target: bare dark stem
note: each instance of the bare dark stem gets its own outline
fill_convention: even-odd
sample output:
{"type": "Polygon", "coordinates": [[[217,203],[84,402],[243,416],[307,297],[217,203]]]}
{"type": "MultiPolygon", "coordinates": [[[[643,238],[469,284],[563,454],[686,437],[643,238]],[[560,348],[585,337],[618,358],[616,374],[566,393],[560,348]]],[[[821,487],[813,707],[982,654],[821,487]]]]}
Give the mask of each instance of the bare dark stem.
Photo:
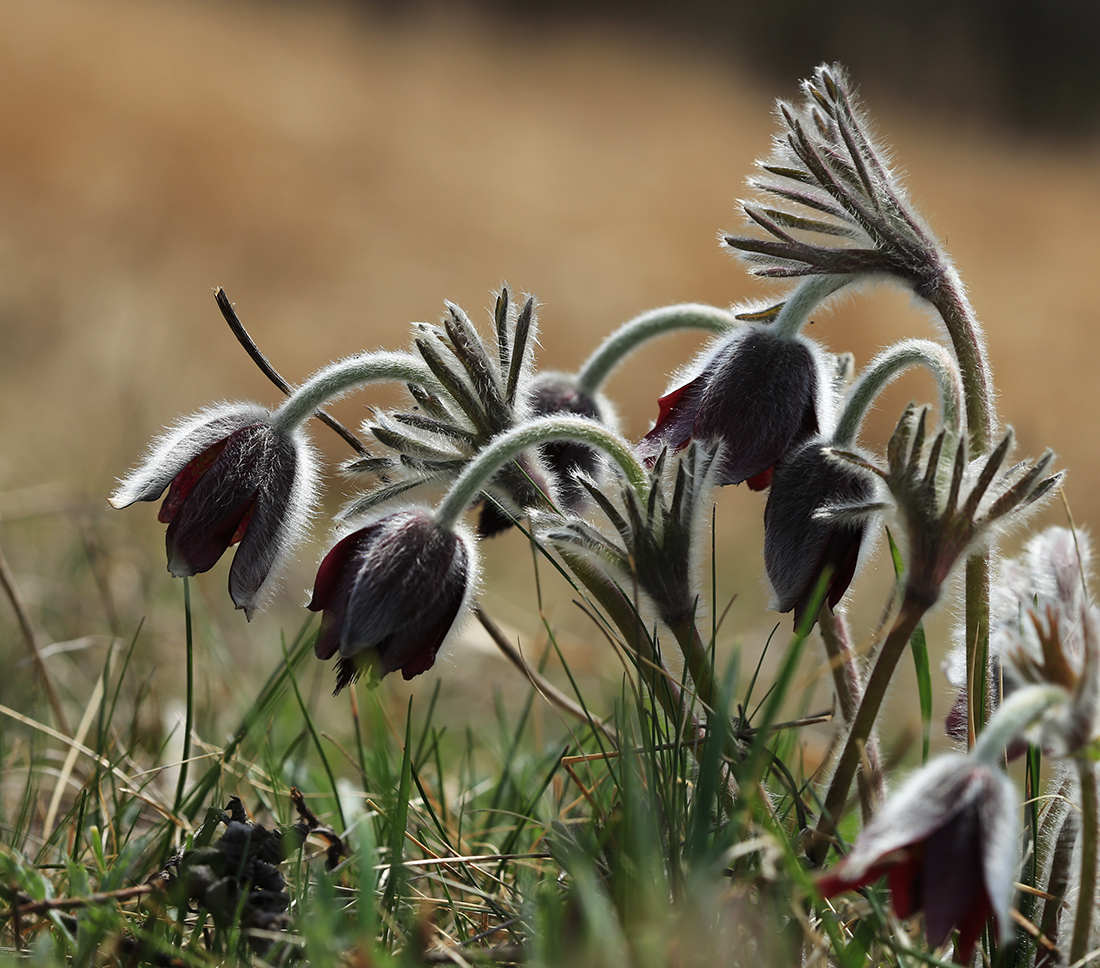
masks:
{"type": "Polygon", "coordinates": [[[559,690],[530,665],[522,654],[480,605],[475,605],[474,612],[478,620],[493,641],[509,661],[513,663],[535,688],[551,705],[601,731],[613,744],[617,743],[616,735],[608,726],[592,717],[588,711],[559,690]]]}
{"type": "MultiPolygon", "coordinates": [[[[215,292],[215,298],[224,318],[234,335],[259,369],[279,390],[286,394],[291,393],[292,387],[272,365],[251,337],[237,315],[224,290],[219,287],[215,292]]],[[[368,450],[354,434],[338,421],[323,411],[319,410],[314,415],[333,430],[360,455],[369,455],[368,450]]]]}
{"type": "Polygon", "coordinates": [[[0,550],[0,584],[16,615],[24,641],[44,690],[57,727],[62,732],[67,735],[71,734],[61,703],[37,646],[35,630],[2,550],[0,550]]]}

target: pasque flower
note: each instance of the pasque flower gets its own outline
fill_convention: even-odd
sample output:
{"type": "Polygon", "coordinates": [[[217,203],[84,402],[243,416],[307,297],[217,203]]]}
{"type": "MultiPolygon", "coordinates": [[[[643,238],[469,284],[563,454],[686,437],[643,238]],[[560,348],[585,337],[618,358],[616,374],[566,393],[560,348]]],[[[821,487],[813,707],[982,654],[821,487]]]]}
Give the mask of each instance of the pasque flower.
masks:
{"type": "Polygon", "coordinates": [[[780,334],[770,324],[750,323],[733,332],[697,361],[692,378],[667,392],[659,401],[660,411],[656,424],[639,445],[639,454],[651,464],[664,447],[679,451],[693,439],[710,446],[724,444],[716,479],[717,484],[736,484],[747,480],[755,490],[768,486],[771,469],[788,450],[819,431],[819,402],[825,384],[820,351],[808,339],[780,334]]]}
{"type": "Polygon", "coordinates": [[[229,574],[229,591],[236,607],[244,610],[249,617],[268,591],[309,517],[316,497],[317,479],[313,454],[303,430],[273,427],[271,410],[247,402],[210,408],[188,418],[154,442],[145,460],[121,482],[109,502],[118,509],[139,501],[156,501],[168,489],[157,519],[168,525],[166,540],[169,572],[180,578],[210,570],[230,546],[239,542],[229,574]]]}
{"type": "Polygon", "coordinates": [[[764,550],[765,567],[775,595],[773,607],[780,612],[794,611],[795,626],[800,628],[804,614],[823,575],[828,575],[824,599],[832,609],[837,605],[854,577],[864,539],[870,523],[867,514],[845,515],[846,508],[867,505],[876,494],[872,477],[831,457],[821,439],[816,438],[784,457],[776,466],[764,514],[765,537],[764,550]]]}
{"type": "Polygon", "coordinates": [[[459,531],[440,525],[429,508],[413,507],[379,517],[340,540],[328,553],[319,568],[309,609],[324,612],[315,648],[316,657],[326,660],[338,654],[336,693],[365,673],[376,680],[399,669],[406,681],[430,668],[453,626],[474,583],[476,568],[472,543],[459,531]]]}
{"type": "Polygon", "coordinates": [[[958,953],[962,964],[968,964],[976,942],[990,915],[994,916],[1002,944],[1011,938],[1010,902],[1013,896],[1019,826],[1017,794],[1010,780],[998,767],[973,757],[949,753],[914,774],[865,829],[853,849],[835,870],[818,879],[817,888],[825,898],[872,883],[883,875],[887,876],[895,911],[902,919],[924,910],[926,938],[935,949],[943,945],[953,928],[958,928],[958,953]]]}

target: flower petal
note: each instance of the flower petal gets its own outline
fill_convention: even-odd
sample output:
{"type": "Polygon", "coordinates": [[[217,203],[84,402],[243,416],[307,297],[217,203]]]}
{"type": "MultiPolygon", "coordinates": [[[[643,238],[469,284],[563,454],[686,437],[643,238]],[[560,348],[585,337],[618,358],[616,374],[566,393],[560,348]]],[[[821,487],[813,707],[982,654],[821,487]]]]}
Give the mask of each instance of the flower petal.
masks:
{"type": "Polygon", "coordinates": [[[251,403],[234,403],[208,408],[181,421],[152,442],[146,455],[138,466],[119,482],[119,486],[108,500],[118,510],[138,501],[155,501],[191,460],[216,443],[242,427],[270,419],[271,413],[267,408],[251,403]]]}

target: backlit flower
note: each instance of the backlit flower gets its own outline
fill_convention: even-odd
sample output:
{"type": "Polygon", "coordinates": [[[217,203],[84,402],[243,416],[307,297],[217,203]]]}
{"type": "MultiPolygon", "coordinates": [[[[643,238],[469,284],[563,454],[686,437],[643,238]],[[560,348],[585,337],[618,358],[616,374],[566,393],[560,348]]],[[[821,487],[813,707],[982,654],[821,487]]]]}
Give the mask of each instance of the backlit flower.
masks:
{"type": "Polygon", "coordinates": [[[375,680],[399,669],[406,681],[430,668],[441,645],[451,631],[475,582],[476,566],[470,542],[462,534],[439,525],[429,509],[416,507],[393,512],[373,521],[339,541],[320,564],[309,609],[324,612],[315,648],[316,657],[326,660],[338,654],[336,693],[365,673],[375,680]]]}
{"type": "Polygon", "coordinates": [[[265,596],[307,522],[317,495],[315,461],[304,433],[298,429],[280,433],[271,424],[271,411],[256,404],[234,404],[207,409],[180,423],[153,444],[145,460],[121,482],[109,502],[118,509],[139,501],[156,501],[168,490],[157,519],[167,525],[166,542],[169,572],[180,578],[209,571],[231,545],[239,543],[229,574],[229,591],[236,607],[250,615],[265,596]]]}
{"type": "Polygon", "coordinates": [[[827,381],[823,378],[820,354],[815,345],[800,336],[780,337],[766,324],[746,324],[701,358],[697,375],[659,399],[660,412],[655,426],[639,443],[639,454],[651,463],[665,446],[676,451],[695,439],[711,447],[719,443],[725,444],[716,480],[717,484],[735,484],[747,480],[753,489],[767,488],[774,464],[794,446],[819,431],[819,399],[827,381]]]}
{"type": "Polygon", "coordinates": [[[866,827],[855,846],[835,870],[818,879],[817,888],[824,898],[872,883],[884,874],[888,878],[894,909],[901,919],[924,910],[926,939],[934,949],[944,944],[953,928],[959,929],[958,954],[963,964],[969,963],[976,941],[990,916],[994,915],[1001,944],[1012,938],[1010,907],[1014,889],[1019,828],[1018,799],[1012,783],[1001,770],[969,756],[948,753],[914,774],[866,827]]]}

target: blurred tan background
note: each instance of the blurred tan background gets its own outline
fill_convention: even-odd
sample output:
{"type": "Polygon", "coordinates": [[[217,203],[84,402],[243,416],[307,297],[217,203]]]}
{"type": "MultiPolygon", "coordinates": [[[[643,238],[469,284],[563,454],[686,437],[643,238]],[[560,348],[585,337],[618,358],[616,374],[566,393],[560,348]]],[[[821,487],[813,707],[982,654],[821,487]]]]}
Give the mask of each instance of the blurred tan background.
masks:
{"type": "MultiPolygon", "coordinates": [[[[163,425],[213,399],[278,399],[225,329],[210,290],[223,285],[263,350],[292,383],[333,358],[367,348],[405,346],[409,321],[438,318],[444,298],[459,302],[479,324],[501,281],[541,298],[542,364],[571,370],[620,322],[654,305],[687,300],[725,304],[770,291],[719,250],[716,234],[739,225],[736,203],[755,158],[768,152],[774,97],[793,97],[810,61],[781,83],[759,79],[710,46],[609,20],[523,20],[456,4],[423,5],[408,13],[316,3],[0,0],[0,541],[19,565],[32,604],[54,596],[42,558],[12,524],[73,503],[104,522],[110,485],[163,425]]],[[[1079,523],[1100,523],[1100,455],[1094,425],[1100,399],[1096,224],[1100,224],[1100,149],[1094,140],[1006,126],[997,116],[925,106],[879,80],[864,82],[860,94],[907,176],[914,200],[952,251],[985,324],[1004,420],[1017,429],[1023,454],[1053,447],[1071,473],[1066,492],[1079,523]]],[[[760,612],[760,496],[729,490],[720,499],[720,600],[739,594],[738,631],[774,623],[760,612]]],[[[864,361],[893,338],[933,332],[931,322],[899,294],[876,291],[851,300],[813,326],[817,338],[864,361]]],[[[630,435],[646,431],[668,371],[689,358],[698,341],[686,336],[662,342],[629,362],[609,384],[630,435]]],[[[538,636],[531,586],[493,585],[515,572],[508,550],[488,552],[489,600],[511,627],[538,636]]],[[[139,584],[166,584],[154,507],[125,512],[157,569],[139,584]]],[[[903,403],[932,389],[918,377],[900,386],[870,426],[869,442],[882,444],[903,403]]],[[[352,426],[380,393],[344,401],[335,412],[352,426]]],[[[295,600],[309,583],[317,544],[288,582],[295,600]]],[[[335,459],[347,456],[340,442],[321,426],[314,435],[335,459]]],[[[202,585],[210,597],[223,594],[224,564],[202,585]]],[[[554,614],[583,633],[565,595],[554,614]]]]}

